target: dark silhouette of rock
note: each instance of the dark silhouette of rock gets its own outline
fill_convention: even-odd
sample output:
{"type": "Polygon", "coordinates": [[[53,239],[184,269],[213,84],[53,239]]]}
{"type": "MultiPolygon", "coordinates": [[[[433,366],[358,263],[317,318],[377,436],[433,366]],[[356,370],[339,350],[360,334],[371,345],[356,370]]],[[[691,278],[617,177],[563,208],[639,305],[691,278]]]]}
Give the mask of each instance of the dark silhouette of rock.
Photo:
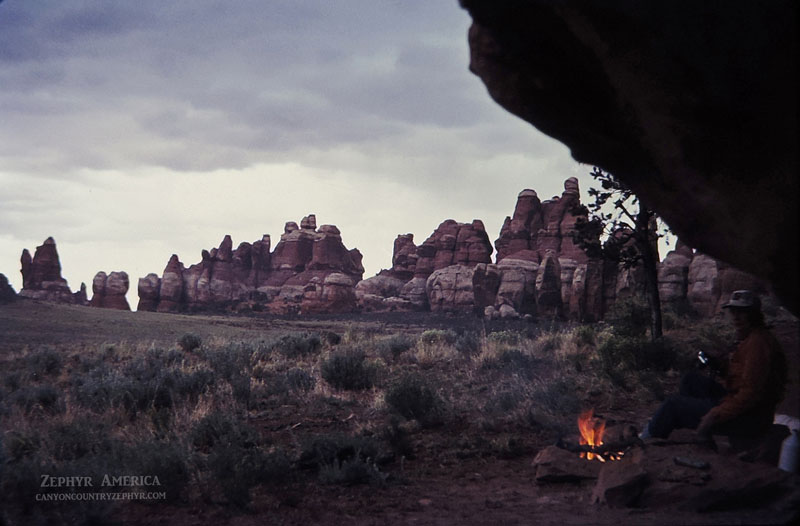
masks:
{"type": "Polygon", "coordinates": [[[790,310],[797,313],[800,298],[798,280],[798,243],[785,241],[799,238],[797,142],[797,67],[796,40],[797,1],[779,0],[769,3],[737,1],[721,8],[717,3],[684,1],[653,4],[617,1],[569,3],[535,0],[523,3],[488,0],[460,0],[474,20],[469,32],[470,69],[482,79],[495,102],[567,145],[576,161],[605,168],[623,181],[694,248],[769,281],[790,310]]]}
{"type": "Polygon", "coordinates": [[[74,304],[77,300],[69,288],[67,282],[61,275],[61,267],[55,241],[49,236],[43,244],[37,248],[32,259],[27,249],[23,250],[21,258],[21,269],[23,280],[23,288],[18,295],[27,298],[62,303],[74,304]]]}
{"type": "Polygon", "coordinates": [[[13,288],[10,284],[7,278],[4,274],[0,273],[0,303],[9,303],[17,299],[17,295],[13,288]]]}

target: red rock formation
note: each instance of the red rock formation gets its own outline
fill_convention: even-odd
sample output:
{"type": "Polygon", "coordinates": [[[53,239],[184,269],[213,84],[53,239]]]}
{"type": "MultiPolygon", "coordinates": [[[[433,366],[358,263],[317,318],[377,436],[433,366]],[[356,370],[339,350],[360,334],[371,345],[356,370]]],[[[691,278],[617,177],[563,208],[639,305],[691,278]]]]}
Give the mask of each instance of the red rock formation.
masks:
{"type": "Polygon", "coordinates": [[[37,248],[32,259],[27,249],[23,250],[21,261],[21,269],[23,280],[23,287],[18,296],[54,302],[72,304],[76,303],[76,298],[70,290],[66,281],[61,275],[61,267],[55,241],[50,236],[43,244],[37,248]]]}
{"type": "Polygon", "coordinates": [[[6,276],[0,273],[0,303],[9,303],[17,299],[17,295],[13,288],[10,284],[6,276]]]}
{"type": "Polygon", "coordinates": [[[125,296],[127,294],[129,286],[129,279],[127,273],[123,272],[111,272],[108,276],[105,272],[101,271],[94,276],[92,287],[93,296],[89,304],[91,307],[121,310],[130,310],[130,307],[125,296]]]}
{"type": "Polygon", "coordinates": [[[151,273],[143,278],[139,279],[137,288],[139,299],[137,310],[140,311],[157,311],[159,301],[160,285],[161,281],[157,274],[151,273]]]}
{"type": "MultiPolygon", "coordinates": [[[[300,228],[295,222],[288,222],[274,252],[270,253],[271,239],[267,234],[253,244],[242,242],[234,251],[231,236],[225,236],[219,247],[201,253],[202,261],[186,269],[174,254],[165,269],[158,288],[157,310],[163,312],[218,310],[265,309],[274,313],[347,312],[355,308],[355,285],[363,276],[362,256],[357,249],[348,250],[344,247],[339,230],[334,225],[323,225],[317,229],[315,215],[310,215],[302,219],[300,228]]],[[[151,308],[156,285],[154,279],[140,280],[140,301],[151,308]]]]}
{"type": "Polygon", "coordinates": [[[551,250],[562,257],[573,259],[576,263],[585,263],[588,259],[583,251],[572,243],[572,233],[579,218],[586,218],[586,210],[579,207],[580,201],[578,182],[576,178],[569,178],[564,182],[565,190],[560,197],[554,197],[550,200],[540,202],[535,191],[528,189],[522,191],[518,197],[513,216],[506,218],[499,237],[495,242],[498,262],[508,257],[541,263],[547,250],[551,250]]]}
{"type": "Polygon", "coordinates": [[[562,316],[563,310],[561,275],[561,270],[558,258],[553,251],[548,251],[542,261],[537,273],[535,285],[536,295],[537,312],[538,316],[548,318],[557,318],[562,316]]]}
{"type": "Polygon", "coordinates": [[[356,292],[359,306],[364,310],[426,310],[430,307],[439,309],[441,305],[449,305],[444,309],[450,309],[452,302],[437,300],[439,306],[433,307],[429,302],[427,279],[436,271],[453,266],[470,267],[491,262],[491,244],[482,221],[474,220],[470,223],[461,223],[448,219],[440,224],[428,238],[418,247],[414,245],[412,234],[398,235],[395,241],[391,269],[383,270],[376,276],[369,278],[357,287],[356,292]],[[398,295],[394,293],[398,282],[402,284],[398,295]]]}
{"type": "Polygon", "coordinates": [[[464,265],[451,265],[434,271],[428,278],[426,282],[426,291],[431,311],[471,311],[474,306],[473,282],[474,266],[464,265]]]}

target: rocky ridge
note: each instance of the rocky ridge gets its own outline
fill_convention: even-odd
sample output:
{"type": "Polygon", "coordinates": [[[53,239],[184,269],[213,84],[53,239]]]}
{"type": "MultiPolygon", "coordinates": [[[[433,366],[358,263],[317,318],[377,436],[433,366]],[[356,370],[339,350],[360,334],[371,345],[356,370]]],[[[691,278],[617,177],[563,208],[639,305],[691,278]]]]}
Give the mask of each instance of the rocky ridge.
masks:
{"type": "Polygon", "coordinates": [[[363,276],[362,256],[357,249],[348,250],[343,244],[340,231],[333,225],[323,225],[318,228],[314,214],[304,217],[299,226],[294,222],[287,222],[279,242],[271,253],[271,237],[267,235],[252,243],[242,242],[234,250],[231,237],[226,235],[217,249],[202,250],[201,261],[186,268],[176,255],[172,255],[160,278],[155,274],[150,274],[138,281],[139,304],[137,309],[164,312],[189,312],[205,310],[252,310],[283,314],[299,313],[350,312],[356,309],[354,286],[363,276]]]}

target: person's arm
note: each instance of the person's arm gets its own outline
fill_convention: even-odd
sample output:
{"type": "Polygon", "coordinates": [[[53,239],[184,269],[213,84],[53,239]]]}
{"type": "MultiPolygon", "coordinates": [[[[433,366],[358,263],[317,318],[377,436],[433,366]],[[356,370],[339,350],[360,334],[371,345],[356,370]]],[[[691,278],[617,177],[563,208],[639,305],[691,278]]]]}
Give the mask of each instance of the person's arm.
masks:
{"type": "Polygon", "coordinates": [[[735,385],[736,391],[724,397],[719,405],[713,408],[702,420],[701,424],[711,425],[731,420],[755,406],[760,401],[767,386],[769,376],[771,355],[768,341],[761,337],[753,337],[743,343],[739,352],[743,353],[741,362],[735,371],[730,371],[731,375],[739,375],[735,385]]]}

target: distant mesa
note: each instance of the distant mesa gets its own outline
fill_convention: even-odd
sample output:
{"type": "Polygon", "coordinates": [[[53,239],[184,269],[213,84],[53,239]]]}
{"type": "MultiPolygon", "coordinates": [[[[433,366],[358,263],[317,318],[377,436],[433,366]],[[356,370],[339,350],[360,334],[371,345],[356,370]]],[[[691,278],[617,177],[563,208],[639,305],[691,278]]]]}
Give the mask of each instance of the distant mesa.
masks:
{"type": "Polygon", "coordinates": [[[48,237],[41,246],[37,247],[33,258],[27,249],[23,250],[21,258],[21,271],[23,279],[23,287],[19,294],[20,297],[58,303],[87,305],[85,284],[81,284],[81,288],[77,293],[72,293],[66,281],[61,275],[61,267],[55,241],[52,237],[48,237]]]}
{"type": "Polygon", "coordinates": [[[201,251],[201,261],[186,268],[176,254],[171,256],[160,279],[156,274],[150,274],[138,281],[139,310],[166,312],[227,311],[261,311],[280,314],[344,313],[356,311],[355,285],[363,278],[362,254],[356,249],[348,250],[343,244],[339,229],[333,225],[323,225],[317,228],[315,214],[302,218],[299,226],[295,221],[287,222],[279,242],[271,253],[271,237],[267,235],[252,243],[242,242],[234,250],[231,237],[226,234],[218,248],[201,251]]]}

